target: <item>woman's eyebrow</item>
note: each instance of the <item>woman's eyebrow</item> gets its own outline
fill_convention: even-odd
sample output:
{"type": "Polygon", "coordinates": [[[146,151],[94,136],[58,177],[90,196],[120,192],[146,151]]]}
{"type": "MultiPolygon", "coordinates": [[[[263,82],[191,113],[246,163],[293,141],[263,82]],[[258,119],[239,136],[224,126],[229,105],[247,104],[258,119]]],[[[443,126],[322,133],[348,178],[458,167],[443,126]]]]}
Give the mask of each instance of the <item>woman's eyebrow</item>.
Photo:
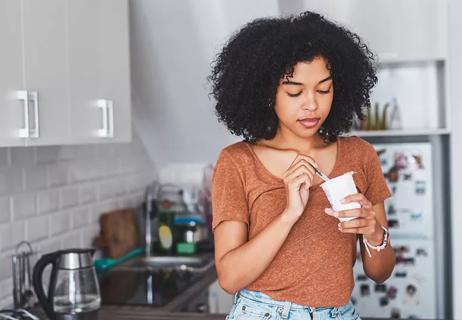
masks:
{"type": "MultiPolygon", "coordinates": [[[[303,85],[303,83],[298,82],[289,80],[285,80],[281,83],[287,85],[303,85]]],[[[332,76],[331,75],[326,78],[318,82],[318,84],[319,84],[332,79],[332,76]]]]}
{"type": "Polygon", "coordinates": [[[282,84],[293,85],[303,85],[303,83],[293,81],[289,80],[286,80],[282,82],[282,84]]]}
{"type": "Polygon", "coordinates": [[[331,75],[326,78],[318,82],[318,84],[319,84],[332,79],[332,76],[331,75]]]}

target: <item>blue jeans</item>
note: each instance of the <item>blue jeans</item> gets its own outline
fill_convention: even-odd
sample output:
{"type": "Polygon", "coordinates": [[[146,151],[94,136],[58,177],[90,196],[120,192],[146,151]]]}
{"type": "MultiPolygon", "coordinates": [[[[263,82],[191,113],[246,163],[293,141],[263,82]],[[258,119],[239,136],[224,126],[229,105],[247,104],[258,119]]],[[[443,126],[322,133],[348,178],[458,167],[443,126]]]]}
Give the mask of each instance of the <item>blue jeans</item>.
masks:
{"type": "Polygon", "coordinates": [[[311,319],[316,320],[329,320],[333,319],[344,320],[360,320],[360,318],[351,302],[341,307],[312,307],[301,305],[287,301],[282,301],[274,300],[267,295],[260,292],[243,289],[238,292],[234,297],[234,303],[230,312],[226,320],[303,320],[311,319]]]}

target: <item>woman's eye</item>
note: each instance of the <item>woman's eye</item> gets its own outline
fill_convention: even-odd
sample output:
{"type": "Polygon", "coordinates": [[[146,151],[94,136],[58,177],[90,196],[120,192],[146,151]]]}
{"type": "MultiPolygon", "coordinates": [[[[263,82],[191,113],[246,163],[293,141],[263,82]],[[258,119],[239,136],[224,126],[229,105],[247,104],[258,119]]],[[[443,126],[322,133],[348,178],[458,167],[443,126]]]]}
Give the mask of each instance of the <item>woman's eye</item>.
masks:
{"type": "Polygon", "coordinates": [[[330,91],[330,89],[326,90],[318,90],[317,92],[321,94],[328,94],[330,91]]]}
{"type": "Polygon", "coordinates": [[[288,96],[292,97],[296,97],[300,95],[302,93],[300,92],[294,94],[290,93],[287,93],[288,96]]]}

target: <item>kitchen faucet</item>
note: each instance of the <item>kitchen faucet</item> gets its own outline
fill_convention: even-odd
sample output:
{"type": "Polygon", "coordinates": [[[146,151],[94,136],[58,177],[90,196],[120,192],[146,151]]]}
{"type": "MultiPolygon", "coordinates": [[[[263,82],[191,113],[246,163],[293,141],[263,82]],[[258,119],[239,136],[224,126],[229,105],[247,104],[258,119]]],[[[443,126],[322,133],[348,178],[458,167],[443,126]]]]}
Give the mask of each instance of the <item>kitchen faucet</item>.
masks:
{"type": "Polygon", "coordinates": [[[148,257],[152,256],[152,232],[151,215],[153,211],[153,202],[156,198],[154,195],[156,194],[158,183],[152,183],[146,187],[145,197],[146,204],[145,207],[145,255],[148,257]]]}

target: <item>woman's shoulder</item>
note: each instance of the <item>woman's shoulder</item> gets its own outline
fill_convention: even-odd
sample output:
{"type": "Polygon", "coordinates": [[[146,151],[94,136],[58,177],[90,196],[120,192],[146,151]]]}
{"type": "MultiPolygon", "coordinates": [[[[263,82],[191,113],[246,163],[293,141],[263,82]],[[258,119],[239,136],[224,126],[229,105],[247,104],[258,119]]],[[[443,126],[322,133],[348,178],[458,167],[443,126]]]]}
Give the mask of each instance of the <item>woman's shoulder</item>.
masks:
{"type": "Polygon", "coordinates": [[[244,163],[252,158],[250,147],[246,141],[242,140],[231,144],[224,147],[220,152],[217,161],[230,161],[235,163],[236,165],[244,163]]]}
{"type": "Polygon", "coordinates": [[[371,162],[375,161],[377,154],[374,148],[374,146],[367,141],[359,137],[355,136],[343,136],[339,137],[342,159],[344,163],[356,164],[362,167],[367,166],[371,162]]]}
{"type": "Polygon", "coordinates": [[[357,154],[359,152],[369,153],[371,150],[375,150],[372,144],[358,136],[343,136],[338,138],[341,140],[342,145],[344,145],[347,150],[350,150],[357,154]]]}

